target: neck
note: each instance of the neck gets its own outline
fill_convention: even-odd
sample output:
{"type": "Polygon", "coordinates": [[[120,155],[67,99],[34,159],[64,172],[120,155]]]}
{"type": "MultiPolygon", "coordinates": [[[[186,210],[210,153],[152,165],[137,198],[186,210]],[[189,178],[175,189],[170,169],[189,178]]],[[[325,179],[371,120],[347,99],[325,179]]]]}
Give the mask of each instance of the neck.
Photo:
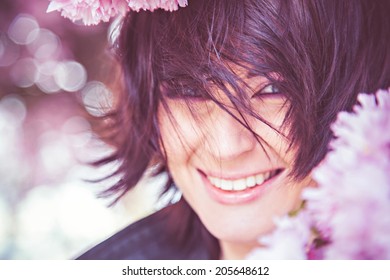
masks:
{"type": "Polygon", "coordinates": [[[246,243],[235,243],[223,241],[220,241],[221,253],[221,259],[226,260],[236,260],[245,259],[250,252],[254,249],[260,246],[260,244],[256,242],[246,243]]]}

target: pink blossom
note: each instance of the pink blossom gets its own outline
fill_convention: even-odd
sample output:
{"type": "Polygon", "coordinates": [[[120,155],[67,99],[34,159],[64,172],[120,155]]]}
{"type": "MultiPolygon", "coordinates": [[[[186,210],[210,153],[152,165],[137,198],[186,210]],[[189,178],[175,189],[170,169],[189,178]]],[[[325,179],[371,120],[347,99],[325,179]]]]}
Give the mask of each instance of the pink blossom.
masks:
{"type": "Polygon", "coordinates": [[[61,15],[74,21],[81,20],[86,25],[95,25],[101,22],[101,21],[106,22],[112,17],[119,15],[123,15],[130,9],[135,11],[146,10],[153,11],[159,8],[169,11],[174,11],[181,7],[185,7],[187,4],[187,0],[51,0],[47,12],[60,11],[61,15]]]}
{"type": "Polygon", "coordinates": [[[82,20],[85,25],[95,25],[102,21],[107,22],[112,17],[120,14],[124,14],[128,9],[126,1],[122,0],[51,0],[47,12],[57,11],[61,11],[61,15],[74,21],[82,20]]]}
{"type": "Polygon", "coordinates": [[[336,121],[331,127],[336,138],[330,144],[331,150],[323,161],[313,172],[312,176],[319,186],[303,190],[302,198],[306,201],[306,206],[297,216],[292,218],[286,217],[276,223],[276,229],[272,234],[262,238],[261,243],[266,246],[252,252],[250,258],[270,259],[281,258],[289,259],[294,258],[357,259],[390,259],[390,113],[390,92],[386,90],[379,90],[374,94],[359,94],[358,99],[359,104],[355,106],[352,113],[340,112],[336,121]],[[322,247],[310,243],[312,238],[309,234],[309,229],[316,229],[322,247]]]}
{"type": "Polygon", "coordinates": [[[331,243],[324,248],[324,257],[328,259],[390,259],[390,253],[390,114],[390,91],[380,90],[375,95],[361,94],[357,97],[360,104],[354,107],[354,112],[350,113],[341,112],[332,128],[336,138],[330,145],[331,149],[324,161],[313,171],[313,178],[320,184],[318,188],[305,190],[303,196],[307,201],[307,211],[321,233],[330,239],[331,243]]]}
{"type": "Polygon", "coordinates": [[[306,252],[310,237],[311,234],[309,222],[305,214],[302,211],[298,216],[293,218],[286,215],[286,216],[275,219],[276,229],[272,234],[264,236],[259,239],[259,243],[263,246],[252,251],[247,257],[247,259],[290,259],[301,260],[307,258],[306,252]]]}
{"type": "Polygon", "coordinates": [[[176,11],[179,7],[183,7],[187,6],[187,0],[148,0],[150,1],[142,0],[126,0],[128,3],[128,5],[132,10],[136,11],[145,10],[154,11],[154,10],[159,8],[163,9],[167,11],[176,11]]]}

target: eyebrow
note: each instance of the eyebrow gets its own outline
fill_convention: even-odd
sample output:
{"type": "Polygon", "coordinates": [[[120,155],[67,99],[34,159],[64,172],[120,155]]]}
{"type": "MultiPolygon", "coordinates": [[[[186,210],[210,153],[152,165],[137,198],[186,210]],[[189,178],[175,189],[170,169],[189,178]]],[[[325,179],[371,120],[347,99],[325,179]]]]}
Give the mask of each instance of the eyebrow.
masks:
{"type": "Polygon", "coordinates": [[[248,71],[248,72],[245,77],[245,78],[249,80],[247,81],[250,85],[251,82],[256,85],[255,86],[254,88],[260,88],[266,83],[265,80],[268,81],[268,77],[267,79],[266,77],[253,72],[248,71]]]}
{"type": "Polygon", "coordinates": [[[248,72],[245,77],[249,79],[259,76],[261,76],[253,72],[249,71],[248,72]]]}

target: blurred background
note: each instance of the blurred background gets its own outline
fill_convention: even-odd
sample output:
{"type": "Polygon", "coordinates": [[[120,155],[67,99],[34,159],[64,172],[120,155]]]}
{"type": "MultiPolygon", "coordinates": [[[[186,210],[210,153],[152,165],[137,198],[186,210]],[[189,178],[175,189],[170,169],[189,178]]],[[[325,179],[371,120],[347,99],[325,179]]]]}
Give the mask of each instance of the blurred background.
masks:
{"type": "Polygon", "coordinates": [[[116,67],[107,48],[109,24],[86,27],[63,18],[56,12],[46,14],[48,0],[0,0],[0,259],[67,259],[76,257],[80,253],[134,221],[152,212],[159,207],[155,202],[159,187],[144,188],[144,184],[153,185],[147,180],[113,207],[107,207],[111,200],[97,199],[97,194],[111,182],[91,184],[85,180],[101,178],[111,172],[115,164],[101,168],[93,168],[85,162],[97,159],[110,152],[111,148],[97,138],[91,129],[90,116],[101,116],[112,104],[115,77],[111,74],[116,67]]]}

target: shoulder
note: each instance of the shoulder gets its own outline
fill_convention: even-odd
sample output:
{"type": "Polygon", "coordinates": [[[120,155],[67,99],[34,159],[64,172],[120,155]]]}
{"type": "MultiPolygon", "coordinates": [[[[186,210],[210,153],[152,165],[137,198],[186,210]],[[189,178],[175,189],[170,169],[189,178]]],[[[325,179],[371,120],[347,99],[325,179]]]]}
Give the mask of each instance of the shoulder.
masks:
{"type": "Polygon", "coordinates": [[[167,225],[169,214],[175,206],[174,204],[155,213],[128,226],[122,230],[96,246],[81,255],[76,259],[96,259],[103,260],[145,259],[209,259],[208,251],[205,245],[200,240],[195,244],[191,243],[186,246],[177,243],[173,233],[167,225]]]}

